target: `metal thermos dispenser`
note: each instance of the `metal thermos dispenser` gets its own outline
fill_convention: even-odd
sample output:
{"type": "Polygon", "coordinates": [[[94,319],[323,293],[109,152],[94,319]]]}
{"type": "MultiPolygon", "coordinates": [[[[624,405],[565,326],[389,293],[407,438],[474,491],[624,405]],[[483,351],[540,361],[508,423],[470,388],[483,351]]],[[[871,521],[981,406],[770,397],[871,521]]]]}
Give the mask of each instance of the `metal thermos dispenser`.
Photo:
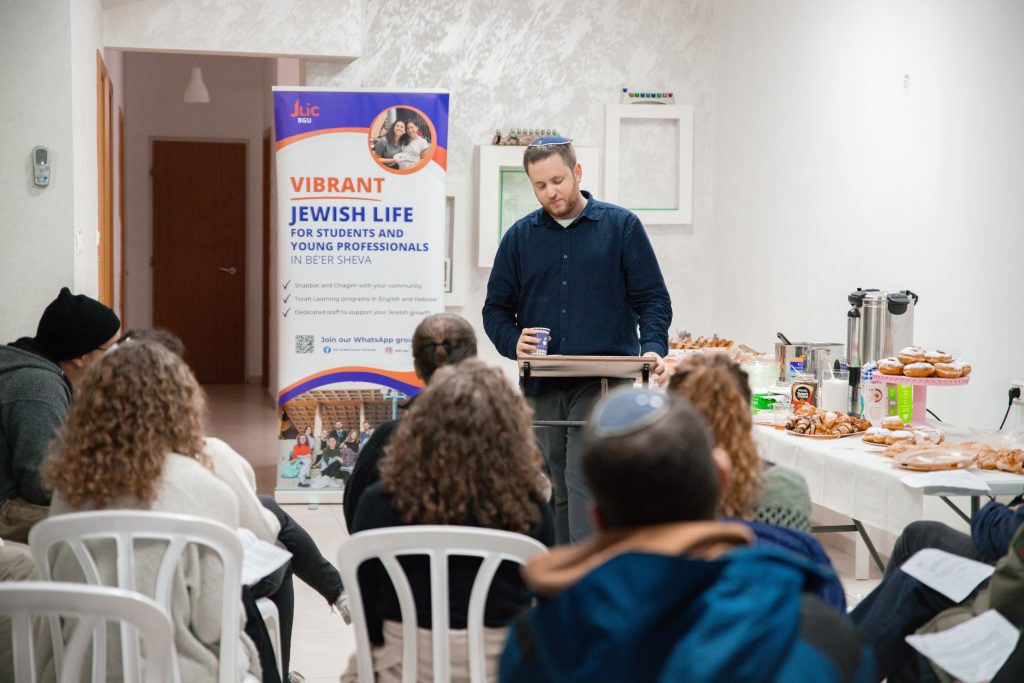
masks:
{"type": "Polygon", "coordinates": [[[919,296],[909,290],[902,290],[898,292],[886,294],[886,311],[883,328],[881,352],[881,359],[897,355],[900,350],[913,344],[913,333],[914,311],[919,296]]]}
{"type": "Polygon", "coordinates": [[[849,412],[860,413],[861,383],[861,369],[871,363],[875,363],[880,359],[896,355],[900,350],[913,344],[913,327],[914,309],[920,297],[910,290],[888,293],[875,289],[858,289],[847,297],[851,307],[847,314],[847,364],[849,368],[849,412]]]}

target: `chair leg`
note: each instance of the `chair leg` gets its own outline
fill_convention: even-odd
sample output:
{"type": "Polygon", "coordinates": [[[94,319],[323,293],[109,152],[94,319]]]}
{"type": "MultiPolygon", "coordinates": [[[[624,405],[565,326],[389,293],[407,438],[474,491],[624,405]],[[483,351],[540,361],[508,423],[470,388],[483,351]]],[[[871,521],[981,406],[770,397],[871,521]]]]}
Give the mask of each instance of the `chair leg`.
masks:
{"type": "MultiPolygon", "coordinates": [[[[279,612],[275,604],[270,600],[266,598],[261,598],[256,601],[257,606],[265,624],[271,640],[277,664],[279,671],[281,668],[281,641],[279,612]]],[[[287,672],[283,672],[281,676],[287,676],[287,672]]]]}

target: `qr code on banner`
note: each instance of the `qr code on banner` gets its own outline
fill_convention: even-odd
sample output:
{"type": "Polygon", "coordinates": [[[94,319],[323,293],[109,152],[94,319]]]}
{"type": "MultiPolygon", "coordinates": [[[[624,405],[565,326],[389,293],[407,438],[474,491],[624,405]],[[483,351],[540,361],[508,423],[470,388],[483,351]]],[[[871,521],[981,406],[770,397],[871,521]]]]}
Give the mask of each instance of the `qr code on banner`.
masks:
{"type": "Polygon", "coordinates": [[[295,352],[298,354],[309,354],[314,352],[314,343],[315,335],[295,335],[295,352]]]}

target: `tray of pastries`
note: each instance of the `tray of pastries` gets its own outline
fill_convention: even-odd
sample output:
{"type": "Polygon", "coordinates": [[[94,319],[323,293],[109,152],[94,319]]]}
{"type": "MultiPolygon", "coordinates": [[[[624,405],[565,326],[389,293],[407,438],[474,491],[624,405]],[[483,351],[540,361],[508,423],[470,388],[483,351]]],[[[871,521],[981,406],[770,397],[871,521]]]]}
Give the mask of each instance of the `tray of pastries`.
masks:
{"type": "Polygon", "coordinates": [[[917,471],[932,471],[956,469],[967,469],[974,465],[978,455],[968,449],[961,449],[954,446],[932,446],[930,447],[915,447],[904,450],[893,457],[893,464],[902,469],[917,471]]]}
{"type": "Polygon", "coordinates": [[[864,433],[863,441],[871,445],[883,447],[899,444],[926,445],[939,445],[945,441],[945,436],[940,430],[925,426],[914,426],[904,423],[900,417],[894,415],[884,418],[879,427],[871,427],[864,433]]]}
{"type": "Polygon", "coordinates": [[[951,450],[966,454],[973,458],[973,465],[980,469],[987,470],[995,470],[1024,475],[1024,449],[1013,446],[998,446],[976,441],[962,441],[957,443],[931,444],[924,444],[898,443],[887,448],[882,454],[893,457],[896,462],[900,457],[909,452],[921,453],[927,451],[941,452],[951,450]]]}
{"type": "Polygon", "coordinates": [[[976,462],[977,467],[983,469],[1004,471],[1016,474],[1024,474],[1024,449],[1009,447],[998,448],[979,444],[982,448],[976,462]]]}
{"type": "Polygon", "coordinates": [[[756,360],[773,361],[773,357],[767,355],[749,346],[715,334],[709,337],[701,336],[695,337],[689,332],[681,331],[669,340],[669,355],[665,358],[666,362],[673,366],[678,364],[678,358],[694,352],[724,352],[739,363],[743,363],[756,360]],[[668,360],[675,357],[676,360],[668,360]]]}
{"type": "Polygon", "coordinates": [[[680,332],[669,340],[669,349],[698,350],[712,348],[727,348],[732,347],[735,343],[733,339],[722,338],[715,334],[710,337],[694,337],[690,332],[680,332]]]}
{"type": "Polygon", "coordinates": [[[972,366],[964,360],[942,350],[928,350],[919,346],[911,346],[903,349],[895,356],[879,360],[876,365],[879,373],[888,376],[902,376],[916,378],[957,379],[969,376],[972,370],[972,366]]]}
{"type": "Polygon", "coordinates": [[[851,436],[865,432],[870,427],[870,423],[867,419],[853,417],[841,413],[819,409],[806,403],[796,410],[786,426],[786,432],[798,436],[823,439],[833,439],[851,436]]]}

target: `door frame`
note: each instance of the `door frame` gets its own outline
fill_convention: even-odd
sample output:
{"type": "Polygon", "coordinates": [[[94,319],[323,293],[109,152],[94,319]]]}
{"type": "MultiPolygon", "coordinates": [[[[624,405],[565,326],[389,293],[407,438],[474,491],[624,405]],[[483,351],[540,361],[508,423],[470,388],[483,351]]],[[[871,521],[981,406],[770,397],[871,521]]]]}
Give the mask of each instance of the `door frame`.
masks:
{"type": "Polygon", "coordinates": [[[273,148],[272,143],[272,129],[269,127],[264,130],[261,143],[262,155],[261,163],[262,183],[261,209],[262,245],[262,261],[261,268],[262,276],[261,367],[261,386],[268,387],[269,381],[269,355],[270,299],[271,295],[270,276],[271,241],[271,178],[273,148]]]}
{"type": "Polygon", "coordinates": [[[98,200],[97,247],[98,268],[97,299],[113,309],[114,303],[114,246],[113,167],[114,163],[113,146],[113,86],[101,52],[96,50],[96,92],[97,104],[96,117],[97,139],[97,186],[98,200]]]}
{"type": "MultiPolygon", "coordinates": [[[[162,135],[151,135],[147,137],[146,152],[146,162],[150,181],[146,184],[148,223],[150,250],[148,266],[148,275],[150,286],[150,312],[151,320],[155,305],[155,291],[153,274],[154,260],[153,248],[155,231],[153,208],[153,142],[162,142],[231,143],[244,145],[246,157],[244,186],[246,190],[245,213],[245,228],[243,236],[243,258],[245,279],[247,280],[250,267],[248,249],[250,240],[249,231],[250,227],[249,212],[249,190],[248,186],[250,177],[249,167],[252,149],[251,139],[245,138],[209,137],[162,135]]],[[[248,365],[248,338],[247,329],[248,319],[249,290],[247,281],[243,281],[242,329],[243,333],[243,384],[249,384],[248,365]]]]}

